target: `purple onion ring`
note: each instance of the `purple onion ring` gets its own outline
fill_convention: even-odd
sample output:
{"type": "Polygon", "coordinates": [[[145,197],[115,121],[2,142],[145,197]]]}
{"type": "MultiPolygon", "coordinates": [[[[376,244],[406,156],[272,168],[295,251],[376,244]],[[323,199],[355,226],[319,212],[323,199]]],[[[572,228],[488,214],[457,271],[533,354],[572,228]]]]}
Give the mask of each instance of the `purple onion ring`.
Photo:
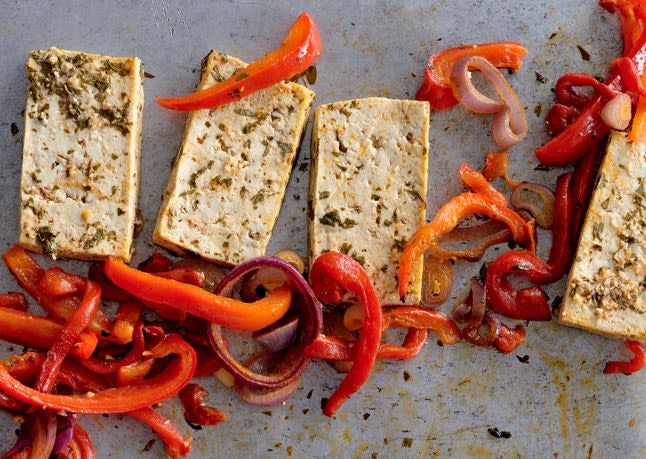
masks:
{"type": "Polygon", "coordinates": [[[216,324],[211,324],[209,335],[211,346],[225,368],[235,377],[237,381],[247,386],[270,389],[276,389],[287,386],[298,380],[309,360],[305,356],[303,351],[304,347],[315,339],[320,333],[322,325],[322,313],[321,306],[307,282],[299,272],[288,263],[280,259],[271,257],[258,257],[237,266],[224,277],[216,288],[214,293],[235,298],[247,279],[256,271],[267,268],[278,269],[286,275],[288,285],[293,291],[292,312],[299,317],[298,328],[294,341],[290,347],[280,353],[275,353],[276,365],[272,372],[265,374],[256,371],[237,361],[229,351],[223,333],[223,328],[216,324]]]}

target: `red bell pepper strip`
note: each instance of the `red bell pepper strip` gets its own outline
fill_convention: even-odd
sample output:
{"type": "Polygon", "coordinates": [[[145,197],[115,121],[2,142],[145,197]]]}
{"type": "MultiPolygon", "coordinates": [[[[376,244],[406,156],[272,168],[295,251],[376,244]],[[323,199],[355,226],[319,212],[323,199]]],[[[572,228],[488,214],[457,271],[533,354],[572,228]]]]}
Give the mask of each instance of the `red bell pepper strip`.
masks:
{"type": "Polygon", "coordinates": [[[155,252],[148,258],[138,265],[138,269],[146,272],[153,273],[167,271],[171,269],[173,262],[171,259],[161,253],[155,252]]]}
{"type": "Polygon", "coordinates": [[[236,72],[232,76],[221,82],[183,97],[157,98],[157,103],[163,107],[178,110],[192,110],[212,108],[229,103],[247,95],[302,73],[316,61],[322,52],[322,45],[317,25],[308,13],[302,13],[292,25],[286,37],[280,47],[244,68],[236,72]]]}
{"type": "Polygon", "coordinates": [[[571,194],[571,182],[573,174],[569,172],[558,176],[557,181],[555,195],[555,201],[554,216],[552,228],[552,243],[548,262],[551,272],[551,278],[546,282],[550,283],[559,279],[568,271],[571,264],[573,249],[572,239],[577,239],[578,232],[576,233],[572,232],[572,220],[574,213],[574,204],[571,194]]]}
{"type": "Polygon", "coordinates": [[[54,297],[68,296],[76,293],[83,289],[85,280],[81,277],[67,273],[58,267],[53,267],[45,271],[39,282],[39,286],[42,290],[44,294],[54,297]]]}
{"type": "Polygon", "coordinates": [[[513,319],[526,320],[551,320],[551,310],[543,291],[536,287],[528,287],[515,292],[510,283],[506,280],[506,276],[512,273],[525,277],[533,283],[544,284],[551,276],[551,271],[549,266],[528,252],[521,250],[510,250],[497,257],[488,267],[486,277],[486,292],[487,300],[492,310],[513,319]]]}
{"type": "MultiPolygon", "coordinates": [[[[21,246],[14,246],[5,252],[2,257],[9,269],[16,278],[19,284],[51,315],[67,320],[70,318],[79,305],[79,300],[76,296],[56,298],[45,294],[40,287],[39,283],[45,272],[27,252],[21,246]]],[[[111,327],[109,321],[103,312],[99,310],[94,318],[88,328],[95,333],[104,335],[108,333],[111,327]]]]}
{"type": "Polygon", "coordinates": [[[50,392],[56,383],[56,379],[63,361],[73,347],[75,342],[83,331],[89,324],[96,314],[101,304],[101,291],[97,284],[89,280],[85,280],[85,285],[82,299],[79,305],[63,328],[60,336],[48,351],[40,373],[35,385],[35,390],[43,392],[50,392]]]}
{"type": "Polygon", "coordinates": [[[607,362],[602,373],[607,374],[621,373],[628,374],[634,373],[641,370],[646,363],[646,353],[641,342],[633,340],[627,340],[623,343],[629,351],[633,353],[633,357],[628,361],[611,361],[607,362]]]}
{"type": "Polygon", "coordinates": [[[342,301],[345,289],[356,295],[364,307],[364,313],[365,319],[356,342],[354,354],[354,364],[338,388],[330,397],[324,408],[324,413],[328,416],[334,416],[342,404],[365,383],[370,374],[376,358],[381,337],[382,323],[382,313],[380,301],[370,277],[359,263],[348,256],[335,252],[328,252],[319,256],[314,262],[310,271],[310,281],[313,291],[322,302],[329,304],[337,304],[342,301]]]}
{"type": "Polygon", "coordinates": [[[486,180],[491,182],[498,177],[502,177],[509,186],[514,190],[518,185],[518,183],[513,181],[509,176],[508,171],[508,151],[501,151],[497,152],[488,152],[485,159],[485,165],[482,170],[482,174],[486,180]]]}
{"type": "Polygon", "coordinates": [[[428,336],[428,329],[424,328],[409,328],[409,329],[401,345],[399,345],[388,343],[381,343],[377,356],[378,359],[391,359],[400,360],[411,359],[417,356],[421,351],[426,343],[428,336]]]}
{"type": "Polygon", "coordinates": [[[199,425],[208,425],[212,426],[227,420],[226,414],[220,410],[206,405],[205,398],[208,397],[208,391],[197,384],[189,384],[181,390],[179,394],[179,398],[184,409],[184,417],[189,423],[199,425]]]}
{"type": "Polygon", "coordinates": [[[490,184],[486,177],[481,173],[470,166],[466,163],[462,163],[459,168],[459,172],[461,179],[473,192],[486,197],[492,202],[500,206],[508,206],[508,201],[506,197],[490,184]]]}
{"type": "Polygon", "coordinates": [[[112,283],[104,274],[104,262],[93,262],[90,266],[88,273],[88,278],[99,284],[102,292],[102,299],[108,301],[115,301],[121,303],[134,301],[134,298],[129,294],[112,283]]]}
{"type": "Polygon", "coordinates": [[[600,0],[600,6],[612,14],[619,13],[622,27],[622,32],[624,44],[623,55],[629,55],[631,51],[635,48],[646,29],[646,7],[641,0],[600,0]]]}
{"type": "MultiPolygon", "coordinates": [[[[36,316],[26,312],[5,308],[0,308],[0,339],[33,348],[44,349],[50,349],[60,336],[63,329],[63,325],[51,319],[44,317],[36,316]]],[[[87,358],[95,351],[98,341],[97,336],[91,332],[84,332],[79,335],[70,352],[82,358],[87,358]]]]}
{"type": "Polygon", "coordinates": [[[509,327],[493,314],[487,310],[484,319],[488,323],[488,327],[495,327],[497,331],[497,335],[493,343],[497,350],[503,353],[509,353],[516,349],[520,345],[524,342],[526,335],[525,328],[519,324],[512,328],[509,327]]]}
{"type": "Polygon", "coordinates": [[[174,424],[149,407],[127,412],[129,416],[142,422],[149,426],[160,438],[164,444],[166,453],[171,459],[186,456],[190,453],[191,449],[192,437],[189,436],[184,438],[174,424]]]}
{"type": "Polygon", "coordinates": [[[597,173],[598,164],[603,152],[598,145],[594,149],[577,161],[571,181],[570,192],[572,203],[572,215],[570,219],[571,245],[575,246],[577,244],[580,231],[585,216],[597,173]]]}
{"type": "Polygon", "coordinates": [[[152,358],[162,358],[172,354],[177,356],[169,362],[164,371],[142,382],[123,387],[111,388],[89,395],[63,395],[44,393],[33,389],[22,384],[10,375],[4,366],[0,366],[0,390],[20,401],[36,407],[59,411],[82,413],[122,413],[150,406],[174,395],[189,382],[194,373],[196,365],[196,358],[195,351],[179,335],[173,334],[166,336],[161,342],[150,350],[152,358]]]}
{"type": "MultiPolygon", "coordinates": [[[[594,150],[611,129],[601,120],[600,113],[608,99],[607,95],[597,94],[589,104],[582,110],[580,114],[563,132],[535,151],[537,159],[543,164],[549,166],[565,166],[574,162],[588,152],[594,150]]],[[[632,67],[640,77],[644,74],[644,67],[646,63],[646,33],[642,33],[626,57],[630,58],[636,66],[632,67]]],[[[627,71],[626,66],[619,68],[615,68],[607,82],[607,85],[610,89],[624,91],[624,78],[629,84],[635,79],[630,75],[622,75],[622,71],[627,71]]]]}
{"type": "Polygon", "coordinates": [[[0,294],[0,308],[8,308],[16,310],[25,312],[28,308],[28,304],[26,298],[22,293],[18,292],[9,292],[4,294],[0,294]]]}
{"type": "Polygon", "coordinates": [[[121,387],[130,385],[144,380],[144,379],[153,368],[155,361],[153,358],[143,358],[138,361],[132,363],[128,365],[125,365],[119,368],[115,376],[115,385],[121,387]]]}
{"type": "Polygon", "coordinates": [[[517,213],[511,209],[493,202],[486,196],[475,193],[464,193],[453,198],[439,210],[432,221],[418,229],[412,238],[406,245],[400,259],[399,274],[399,291],[401,298],[405,295],[415,263],[423,253],[443,235],[453,230],[463,218],[473,214],[484,215],[507,224],[511,231],[514,240],[528,247],[530,251],[534,251],[534,233],[532,224],[527,222],[517,213]]]}
{"type": "Polygon", "coordinates": [[[407,305],[403,305],[387,309],[383,314],[384,330],[391,327],[425,329],[434,332],[443,344],[448,345],[457,343],[461,338],[459,329],[453,320],[441,311],[431,308],[407,305]]]}
{"type": "Polygon", "coordinates": [[[179,282],[171,279],[167,279],[129,267],[121,261],[110,257],[105,264],[105,273],[110,280],[123,289],[144,302],[165,305],[221,325],[225,327],[254,331],[261,329],[277,321],[289,310],[292,295],[290,288],[282,287],[273,291],[265,298],[252,303],[247,303],[211,293],[196,286],[179,282]]]}
{"type": "Polygon", "coordinates": [[[450,108],[458,103],[453,93],[450,82],[451,69],[458,60],[466,56],[480,56],[484,57],[497,67],[518,70],[522,64],[522,60],[527,51],[519,42],[496,42],[461,46],[452,48],[448,48],[430,56],[425,72],[424,82],[416,94],[416,99],[429,101],[433,110],[441,110],[450,108]]]}
{"type": "Polygon", "coordinates": [[[546,117],[545,123],[546,123],[548,133],[553,136],[558,135],[567,129],[567,127],[575,121],[580,114],[580,110],[574,107],[559,103],[555,103],[550,109],[546,117]]]}

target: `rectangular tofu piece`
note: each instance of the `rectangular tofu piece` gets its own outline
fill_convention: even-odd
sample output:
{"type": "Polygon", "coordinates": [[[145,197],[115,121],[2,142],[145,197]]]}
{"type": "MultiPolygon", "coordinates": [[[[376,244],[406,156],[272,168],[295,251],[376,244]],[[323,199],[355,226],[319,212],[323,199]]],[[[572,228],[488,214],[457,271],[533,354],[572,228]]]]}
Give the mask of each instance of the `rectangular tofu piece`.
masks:
{"type": "MultiPolygon", "coordinates": [[[[220,107],[194,111],[189,114],[183,139],[177,155],[158,216],[153,238],[156,244],[177,252],[188,251],[219,263],[234,265],[264,254],[280,209],[294,160],[304,132],[315,95],[305,87],[291,82],[282,82],[220,107]]],[[[205,88],[225,79],[247,65],[236,58],[212,51],[205,62],[199,88],[205,88]]]]}
{"type": "Polygon", "coordinates": [[[129,261],[132,252],[138,199],[143,100],[143,65],[137,57],[113,57],[51,48],[31,52],[27,62],[28,92],[26,105],[22,170],[20,187],[21,205],[19,243],[28,249],[64,258],[97,259],[113,256],[129,261]]]}
{"type": "Polygon", "coordinates": [[[646,339],[646,143],[629,142],[624,133],[612,132],[598,178],[598,183],[592,197],[580,238],[579,244],[569,277],[560,313],[560,322],[596,333],[628,339],[646,339]]]}
{"type": "MultiPolygon", "coordinates": [[[[312,135],[312,165],[310,182],[309,237],[310,263],[319,255],[327,251],[339,251],[359,261],[371,276],[383,303],[400,303],[397,278],[400,256],[404,245],[424,222],[426,210],[429,115],[429,104],[425,102],[376,98],[368,98],[320,105],[315,114],[312,135]]],[[[422,263],[420,259],[407,290],[407,301],[417,303],[421,297],[422,263]]]]}

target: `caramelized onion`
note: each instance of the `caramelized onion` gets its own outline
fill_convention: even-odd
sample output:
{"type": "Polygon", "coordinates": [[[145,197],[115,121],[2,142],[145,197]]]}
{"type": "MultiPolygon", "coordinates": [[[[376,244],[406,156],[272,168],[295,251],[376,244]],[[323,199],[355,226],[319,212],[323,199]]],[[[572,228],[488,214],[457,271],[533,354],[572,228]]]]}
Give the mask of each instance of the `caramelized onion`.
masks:
{"type": "Polygon", "coordinates": [[[505,242],[509,240],[511,236],[510,230],[504,223],[494,220],[489,220],[483,223],[466,227],[459,227],[441,237],[435,245],[431,246],[428,252],[432,257],[443,260],[454,259],[464,259],[470,261],[477,261],[481,259],[487,248],[493,245],[505,242]],[[468,242],[473,242],[474,244],[466,246],[468,242]],[[454,244],[458,244],[457,248],[454,244]]]}
{"type": "Polygon", "coordinates": [[[446,301],[452,290],[454,274],[454,269],[452,261],[445,259],[439,259],[432,256],[426,256],[424,263],[424,268],[422,278],[422,285],[421,302],[425,305],[433,305],[440,304],[446,301]]]}
{"type": "Polygon", "coordinates": [[[541,184],[526,182],[521,182],[512,193],[511,202],[512,206],[519,210],[524,210],[530,213],[535,220],[538,226],[545,229],[551,228],[554,216],[555,200],[555,196],[553,191],[547,187],[541,184]]]}
{"type": "Polygon", "coordinates": [[[630,96],[625,93],[620,93],[607,102],[601,110],[600,116],[604,123],[613,129],[622,131],[626,129],[630,123],[632,116],[632,105],[630,96]]]}
{"type": "Polygon", "coordinates": [[[528,125],[523,106],[517,96],[500,71],[489,61],[485,58],[480,56],[467,56],[457,61],[453,66],[451,72],[451,82],[454,94],[461,104],[473,112],[485,114],[494,114],[493,127],[493,138],[497,145],[503,149],[509,148],[519,142],[527,135],[528,125]],[[494,100],[481,93],[474,85],[471,79],[471,72],[478,69],[491,84],[499,96],[499,100],[494,100]]]}

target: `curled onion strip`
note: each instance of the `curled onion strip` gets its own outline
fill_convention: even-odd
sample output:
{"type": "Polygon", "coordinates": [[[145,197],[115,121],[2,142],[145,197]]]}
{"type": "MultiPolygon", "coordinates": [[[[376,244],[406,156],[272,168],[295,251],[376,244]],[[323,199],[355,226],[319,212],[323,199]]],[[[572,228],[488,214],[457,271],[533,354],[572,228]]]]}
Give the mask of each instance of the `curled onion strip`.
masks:
{"type": "Polygon", "coordinates": [[[276,361],[272,372],[265,374],[255,371],[237,360],[230,352],[221,326],[212,323],[209,329],[209,335],[211,346],[225,368],[241,383],[248,386],[270,389],[277,389],[281,387],[290,386],[300,377],[308,361],[303,352],[304,347],[311,342],[319,335],[322,325],[322,313],[320,304],[302,275],[290,264],[280,259],[271,257],[258,257],[237,266],[225,276],[215,290],[216,295],[236,296],[248,280],[254,283],[259,279],[265,281],[263,271],[268,271],[270,280],[282,279],[292,289],[294,296],[293,305],[294,313],[298,315],[298,327],[292,344],[282,352],[274,354],[276,361]]]}
{"type": "Polygon", "coordinates": [[[490,246],[502,243],[508,241],[511,237],[511,233],[509,229],[505,224],[495,220],[489,220],[481,224],[467,227],[459,227],[441,237],[438,242],[430,247],[428,251],[429,255],[438,259],[444,260],[453,259],[464,259],[468,261],[477,261],[481,259],[485,252],[490,246]],[[449,243],[456,243],[460,246],[449,245],[449,243]],[[472,245],[464,246],[470,242],[475,242],[472,245]]]}
{"type": "Polygon", "coordinates": [[[451,81],[454,94],[461,104],[473,112],[485,114],[494,114],[493,127],[493,138],[497,145],[503,149],[509,148],[519,142],[526,136],[528,129],[527,119],[521,102],[501,72],[489,61],[485,58],[480,56],[467,56],[457,61],[451,69],[451,81]],[[471,70],[479,70],[492,85],[499,96],[500,100],[494,100],[481,93],[474,85],[471,79],[471,70]]]}
{"type": "Polygon", "coordinates": [[[551,228],[554,219],[555,199],[555,195],[553,191],[545,185],[527,182],[522,182],[514,189],[511,199],[511,203],[514,208],[527,211],[535,220],[537,225],[543,229],[547,229],[551,228]]]}

